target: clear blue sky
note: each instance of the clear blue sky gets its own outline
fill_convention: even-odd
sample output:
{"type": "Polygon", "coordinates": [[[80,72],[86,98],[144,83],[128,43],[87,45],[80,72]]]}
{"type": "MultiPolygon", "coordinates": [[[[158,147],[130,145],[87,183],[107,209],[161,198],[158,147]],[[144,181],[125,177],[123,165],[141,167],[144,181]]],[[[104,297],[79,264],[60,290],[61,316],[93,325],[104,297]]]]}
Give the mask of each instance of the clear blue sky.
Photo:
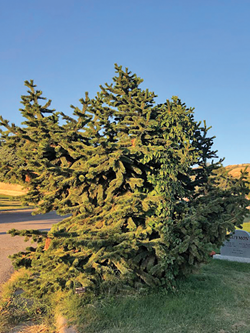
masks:
{"type": "Polygon", "coordinates": [[[12,122],[21,123],[20,106],[20,96],[27,92],[23,84],[24,80],[33,79],[45,96],[53,100],[52,106],[58,110],[70,114],[70,104],[79,105],[78,100],[84,96],[85,91],[89,91],[90,97],[94,97],[99,88],[99,84],[110,83],[114,73],[114,62],[128,68],[144,79],[143,88],[148,88],[158,95],[157,102],[161,103],[177,94],[189,106],[195,107],[195,117],[198,121],[204,119],[212,126],[211,135],[216,135],[215,146],[220,157],[226,157],[224,165],[246,163],[250,163],[250,109],[250,104],[248,100],[250,93],[250,0],[120,0],[45,0],[39,1],[21,0],[9,0],[0,2],[0,114],[12,122]]]}

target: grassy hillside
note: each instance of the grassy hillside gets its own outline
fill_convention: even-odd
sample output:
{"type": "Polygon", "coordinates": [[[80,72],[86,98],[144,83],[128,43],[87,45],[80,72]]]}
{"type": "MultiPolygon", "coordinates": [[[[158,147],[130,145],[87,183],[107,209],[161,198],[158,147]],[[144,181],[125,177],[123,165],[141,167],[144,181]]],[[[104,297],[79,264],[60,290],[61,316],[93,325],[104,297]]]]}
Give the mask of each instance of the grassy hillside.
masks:
{"type": "Polygon", "coordinates": [[[225,167],[229,172],[229,174],[233,176],[234,177],[239,178],[240,176],[240,171],[245,169],[247,166],[247,171],[249,174],[249,181],[250,179],[250,163],[243,163],[245,164],[229,165],[225,167]]]}
{"type": "MultiPolygon", "coordinates": [[[[232,176],[236,178],[239,178],[241,174],[241,169],[243,172],[246,168],[246,170],[248,173],[248,178],[249,184],[250,182],[250,163],[243,163],[245,164],[229,165],[224,168],[229,172],[229,174],[232,176]]],[[[250,200],[250,193],[248,197],[250,200]]],[[[249,185],[249,190],[250,188],[250,184],[249,185]]]]}
{"type": "Polygon", "coordinates": [[[0,211],[3,210],[11,210],[16,209],[25,208],[21,202],[18,198],[19,196],[23,195],[27,192],[23,190],[21,185],[15,184],[11,184],[0,182],[0,211]]]}
{"type": "Polygon", "coordinates": [[[22,195],[26,193],[27,192],[23,190],[21,185],[15,184],[11,184],[0,182],[0,194],[10,196],[18,196],[22,195]]]}

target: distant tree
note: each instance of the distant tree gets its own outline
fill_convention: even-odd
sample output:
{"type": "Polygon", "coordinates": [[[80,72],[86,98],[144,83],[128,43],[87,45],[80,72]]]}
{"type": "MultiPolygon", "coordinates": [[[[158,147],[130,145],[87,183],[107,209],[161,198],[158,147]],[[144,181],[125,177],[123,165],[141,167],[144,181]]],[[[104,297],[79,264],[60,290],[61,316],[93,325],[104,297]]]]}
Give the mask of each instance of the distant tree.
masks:
{"type": "Polygon", "coordinates": [[[1,141],[0,142],[0,181],[7,182],[17,182],[16,173],[14,169],[15,169],[18,164],[19,166],[20,160],[16,154],[16,149],[13,147],[8,147],[3,140],[1,141]]]}
{"type": "Polygon", "coordinates": [[[14,164],[18,159],[15,153],[15,149],[14,148],[10,148],[5,146],[3,141],[1,142],[0,140],[0,161],[1,165],[9,163],[10,164],[14,164]]]}
{"type": "Polygon", "coordinates": [[[82,109],[73,106],[73,118],[49,109],[50,101],[43,106],[39,104],[42,94],[31,81],[25,83],[29,90],[27,96],[22,96],[24,122],[22,127],[9,127],[5,120],[0,123],[8,129],[3,136],[7,145],[15,147],[25,166],[25,173],[29,176],[27,200],[37,206],[37,214],[55,210],[60,214],[71,214],[48,232],[11,230],[11,234],[32,237],[39,245],[13,256],[15,267],[27,267],[34,273],[26,282],[26,290],[40,296],[59,289],[68,290],[83,286],[97,293],[117,286],[139,288],[145,285],[171,287],[177,278],[191,272],[194,266],[207,260],[209,252],[213,246],[220,246],[227,236],[227,232],[241,225],[247,213],[246,186],[243,176],[230,187],[224,189],[217,186],[214,171],[220,167],[220,162],[214,163],[217,154],[212,148],[214,138],[208,136],[208,128],[194,120],[193,109],[188,109],[176,96],[162,104],[155,104],[155,94],[139,87],[142,79],[116,65],[116,74],[112,84],[105,84],[95,98],[90,99],[86,93],[85,99],[81,99],[82,109]]]}

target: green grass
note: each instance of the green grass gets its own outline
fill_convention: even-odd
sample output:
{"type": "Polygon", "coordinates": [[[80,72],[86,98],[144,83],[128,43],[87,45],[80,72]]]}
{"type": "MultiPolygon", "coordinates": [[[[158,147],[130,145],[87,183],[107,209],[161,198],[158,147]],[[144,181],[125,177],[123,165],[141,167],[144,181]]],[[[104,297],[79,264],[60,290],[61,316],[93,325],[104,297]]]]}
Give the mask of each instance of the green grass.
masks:
{"type": "Polygon", "coordinates": [[[27,206],[23,206],[20,200],[18,197],[14,197],[0,194],[0,211],[3,210],[11,210],[16,209],[27,208],[27,206]]]}
{"type": "MultiPolygon", "coordinates": [[[[176,289],[173,293],[168,293],[164,290],[147,295],[108,296],[94,301],[86,306],[83,295],[73,295],[66,297],[55,295],[55,306],[47,308],[47,304],[36,300],[23,299],[21,295],[15,295],[15,286],[19,285],[14,281],[10,282],[0,302],[0,332],[2,327],[9,327],[14,324],[28,320],[49,323],[50,332],[54,332],[52,324],[56,306],[61,308],[72,323],[77,324],[79,333],[185,333],[250,333],[250,318],[249,314],[250,302],[250,264],[241,263],[218,260],[212,260],[206,265],[202,265],[199,271],[184,280],[178,282],[176,289]]],[[[244,231],[250,224],[250,215],[243,225],[244,231]]]]}
{"type": "Polygon", "coordinates": [[[243,230],[248,231],[246,232],[250,232],[250,214],[249,216],[245,218],[243,225],[243,230]]]}
{"type": "MultiPolygon", "coordinates": [[[[250,319],[249,315],[250,301],[250,264],[238,263],[216,260],[211,260],[208,265],[203,265],[199,271],[185,280],[179,281],[174,292],[168,293],[163,290],[146,295],[108,296],[96,300],[86,306],[84,300],[85,294],[79,295],[73,294],[64,296],[55,294],[53,306],[47,306],[44,302],[25,298],[22,294],[17,296],[14,291],[18,285],[15,278],[8,282],[0,301],[0,332],[8,332],[11,325],[30,320],[41,323],[49,323],[50,332],[55,332],[52,325],[56,307],[60,306],[60,302],[65,315],[69,318],[70,323],[77,324],[79,333],[202,333],[250,333],[250,319]]],[[[25,270],[20,274],[26,274],[25,270]]]]}
{"type": "Polygon", "coordinates": [[[178,290],[173,294],[169,294],[165,292],[160,292],[144,296],[108,297],[106,299],[100,300],[86,307],[81,307],[74,297],[68,305],[68,317],[75,317],[78,327],[80,333],[153,333],[220,333],[250,333],[250,319],[249,315],[250,301],[250,264],[235,263],[217,260],[213,260],[208,265],[204,265],[199,273],[192,275],[185,281],[179,282],[178,290]]]}

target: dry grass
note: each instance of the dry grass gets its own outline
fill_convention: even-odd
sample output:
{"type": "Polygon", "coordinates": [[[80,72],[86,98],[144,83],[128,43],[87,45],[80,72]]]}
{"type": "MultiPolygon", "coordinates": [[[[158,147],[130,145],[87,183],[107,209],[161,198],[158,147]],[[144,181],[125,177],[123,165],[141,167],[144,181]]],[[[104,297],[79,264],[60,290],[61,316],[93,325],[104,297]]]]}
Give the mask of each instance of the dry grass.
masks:
{"type": "Polygon", "coordinates": [[[250,175],[250,163],[243,163],[245,164],[231,165],[225,167],[228,171],[229,169],[229,174],[236,178],[239,178],[241,174],[241,170],[244,170],[247,166],[247,171],[250,175]]]}
{"type": "Polygon", "coordinates": [[[11,184],[0,182],[0,194],[14,196],[18,196],[23,195],[28,191],[24,190],[23,191],[23,187],[21,185],[15,184],[11,184]]]}
{"type": "Polygon", "coordinates": [[[34,325],[31,323],[29,324],[23,325],[19,325],[12,329],[9,333],[48,333],[49,331],[48,327],[42,324],[43,325],[34,325]]]}
{"type": "Polygon", "coordinates": [[[21,269],[15,272],[7,282],[1,285],[0,302],[0,333],[43,333],[52,332],[52,325],[48,325],[48,321],[46,315],[50,310],[47,305],[40,300],[24,296],[22,289],[19,288],[20,281],[26,276],[31,275],[26,269],[21,269]]]}

